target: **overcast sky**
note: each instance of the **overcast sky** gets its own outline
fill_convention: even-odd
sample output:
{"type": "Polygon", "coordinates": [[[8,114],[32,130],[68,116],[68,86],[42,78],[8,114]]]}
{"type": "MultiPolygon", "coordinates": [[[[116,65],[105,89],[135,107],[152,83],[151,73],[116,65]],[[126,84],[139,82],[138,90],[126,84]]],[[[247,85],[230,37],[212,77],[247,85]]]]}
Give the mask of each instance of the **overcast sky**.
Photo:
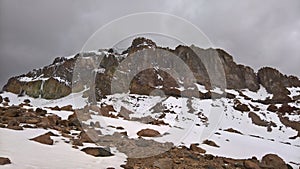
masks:
{"type": "MultiPolygon", "coordinates": [[[[141,12],[162,12],[172,14],[183,18],[194,24],[205,33],[215,46],[222,48],[234,56],[236,62],[251,66],[256,70],[261,67],[266,66],[275,67],[285,74],[291,74],[300,76],[300,0],[288,0],[284,1],[280,0],[249,0],[247,1],[235,0],[218,1],[214,0],[196,0],[192,1],[182,0],[175,0],[163,1],[159,0],[143,1],[139,0],[133,1],[129,1],[122,0],[118,1],[110,0],[105,1],[59,0],[0,0],[0,86],[4,85],[9,77],[27,72],[35,68],[39,68],[51,63],[55,57],[60,56],[73,54],[81,50],[86,40],[97,30],[102,26],[117,18],[130,14],[141,12]]],[[[184,35],[190,32],[182,32],[184,35]]]]}

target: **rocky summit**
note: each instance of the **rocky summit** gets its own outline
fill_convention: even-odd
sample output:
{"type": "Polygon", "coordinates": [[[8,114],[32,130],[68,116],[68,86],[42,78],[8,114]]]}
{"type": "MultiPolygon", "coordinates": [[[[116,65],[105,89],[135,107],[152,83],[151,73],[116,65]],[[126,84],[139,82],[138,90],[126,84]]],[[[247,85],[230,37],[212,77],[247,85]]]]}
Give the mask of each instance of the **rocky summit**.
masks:
{"type": "Polygon", "coordinates": [[[140,37],[133,40],[129,47],[121,51],[114,48],[83,52],[67,57],[58,57],[49,65],[9,79],[0,95],[0,153],[0,165],[10,168],[118,168],[134,169],[145,168],[163,169],[167,168],[232,169],[300,169],[300,82],[297,77],[285,75],[273,68],[264,67],[255,72],[252,68],[236,63],[231,55],[221,49],[202,49],[193,45],[189,46],[180,45],[173,49],[161,47],[149,39],[140,37]]]}
{"type": "MultiPolygon", "coordinates": [[[[83,91],[85,85],[90,85],[91,79],[87,78],[93,73],[95,89],[93,92],[98,100],[106,95],[119,90],[112,91],[111,84],[114,77],[120,70],[130,70],[131,63],[122,64],[122,62],[127,59],[133,57],[137,58],[141,55],[158,55],[156,59],[162,62],[168,63],[166,68],[173,69],[174,60],[165,55],[168,55],[180,58],[189,69],[195,78],[197,84],[204,85],[206,89],[212,89],[212,78],[224,75],[223,87],[230,89],[248,89],[255,92],[258,91],[261,84],[273,97],[261,101],[272,103],[287,103],[293,101],[294,98],[289,97],[290,92],[285,88],[290,87],[300,87],[300,81],[297,77],[284,75],[277,70],[272,68],[266,67],[260,69],[256,72],[248,66],[238,64],[234,61],[232,56],[222,49],[202,49],[193,45],[189,47],[180,45],[173,49],[159,47],[152,40],[144,38],[135,38],[128,49],[118,53],[111,49],[102,49],[98,51],[79,53],[71,58],[59,57],[54,60],[53,63],[40,69],[34,70],[26,74],[10,78],[7,83],[3,88],[3,91],[11,92],[20,95],[25,94],[35,98],[56,99],[64,97],[73,92],[83,91]],[[218,57],[219,65],[212,61],[213,55],[218,57]],[[80,78],[78,78],[76,69],[82,68],[80,78]],[[207,72],[210,70],[216,70],[221,69],[220,71],[212,72],[207,72]],[[152,53],[156,50],[160,50],[165,52],[160,52],[152,53]],[[98,60],[102,60],[99,64],[95,64],[98,60]],[[209,68],[206,66],[221,66],[209,68]],[[215,64],[207,64],[210,62],[215,64]]],[[[143,94],[148,95],[155,89],[159,87],[166,95],[175,96],[182,95],[185,91],[177,90],[181,86],[188,86],[188,82],[184,81],[180,84],[181,80],[185,78],[181,76],[173,77],[166,71],[149,67],[152,62],[147,59],[139,59],[140,64],[149,69],[144,69],[133,77],[128,76],[118,81],[118,86],[124,86],[128,85],[126,79],[132,78],[129,85],[128,90],[134,94],[143,94]]],[[[203,98],[211,96],[211,93],[198,93],[198,96],[203,98]]],[[[213,87],[217,86],[220,84],[213,84],[213,87]]]]}

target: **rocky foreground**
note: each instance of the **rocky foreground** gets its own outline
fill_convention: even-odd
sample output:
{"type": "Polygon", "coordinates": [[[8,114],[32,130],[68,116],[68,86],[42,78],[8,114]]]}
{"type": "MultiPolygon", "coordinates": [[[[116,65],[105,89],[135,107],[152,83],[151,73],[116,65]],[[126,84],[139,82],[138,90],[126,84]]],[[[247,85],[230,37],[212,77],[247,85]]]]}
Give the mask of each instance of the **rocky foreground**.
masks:
{"type": "MultiPolygon", "coordinates": [[[[129,157],[132,152],[136,153],[142,150],[144,156],[145,152],[158,151],[163,151],[157,155],[144,158],[128,158],[126,164],[119,165],[124,169],[151,168],[158,168],[162,169],[169,168],[180,168],[227,169],[235,169],[239,168],[252,169],[285,169],[292,167],[275,154],[266,154],[261,160],[254,157],[247,159],[235,159],[215,156],[206,153],[206,150],[200,147],[199,144],[191,144],[189,148],[184,146],[176,147],[171,144],[163,144],[143,139],[143,143],[137,140],[128,138],[126,132],[118,132],[110,136],[109,135],[101,137],[101,139],[95,140],[101,133],[100,131],[95,133],[95,130],[88,131],[83,129],[82,124],[78,120],[76,111],[88,111],[88,108],[78,110],[74,110],[71,105],[61,107],[33,108],[29,99],[25,99],[24,102],[18,105],[10,105],[10,99],[0,97],[1,104],[0,109],[0,127],[15,130],[22,130],[40,128],[56,131],[59,134],[55,134],[51,131],[30,139],[41,144],[52,145],[56,144],[53,138],[60,137],[66,144],[70,144],[73,148],[99,158],[104,157],[115,156],[110,151],[109,146],[118,147],[120,151],[125,152],[129,157]],[[67,111],[71,113],[67,119],[63,119],[57,115],[52,113],[47,113],[51,111],[67,111]],[[84,143],[92,143],[94,146],[84,148],[84,143]],[[149,149],[145,150],[146,145],[149,149]],[[98,147],[99,144],[103,146],[98,147]],[[142,146],[142,149],[138,149],[142,146]]],[[[115,115],[109,114],[114,107],[106,107],[98,108],[99,113],[104,116],[112,118],[117,118],[126,116],[129,110],[124,110],[115,115]]],[[[158,131],[150,129],[143,129],[136,134],[142,137],[156,137],[160,135],[158,131]]],[[[0,165],[8,165],[15,162],[6,157],[0,157],[0,165]]],[[[210,140],[207,140],[202,143],[215,147],[219,147],[216,143],[210,140]]],[[[229,132],[243,134],[233,128],[226,130],[229,132]]],[[[279,108],[281,112],[290,108],[284,106],[279,108]]],[[[121,130],[125,128],[119,126],[110,126],[121,130]]],[[[263,125],[263,121],[259,120],[254,122],[263,125]]],[[[90,118],[90,114],[86,114],[86,118],[90,118]]],[[[164,123],[156,123],[156,125],[160,125],[164,123]]],[[[96,109],[96,107],[89,107],[92,109],[96,109]]],[[[96,123],[91,125],[101,125],[96,123]]],[[[273,107],[271,105],[269,109],[273,107]]]]}

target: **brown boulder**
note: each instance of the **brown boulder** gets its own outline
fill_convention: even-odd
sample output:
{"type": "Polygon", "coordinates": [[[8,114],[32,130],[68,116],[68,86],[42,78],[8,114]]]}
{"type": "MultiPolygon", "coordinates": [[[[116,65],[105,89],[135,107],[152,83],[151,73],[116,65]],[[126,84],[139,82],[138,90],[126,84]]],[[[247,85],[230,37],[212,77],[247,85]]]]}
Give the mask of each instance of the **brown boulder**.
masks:
{"type": "Polygon", "coordinates": [[[53,141],[50,136],[54,136],[55,135],[51,132],[46,133],[44,134],[31,139],[30,140],[38,142],[42,144],[53,145],[53,141]]]}
{"type": "Polygon", "coordinates": [[[233,107],[234,109],[242,112],[246,112],[250,111],[249,107],[245,104],[238,104],[233,107]]]}
{"type": "Polygon", "coordinates": [[[231,132],[231,133],[235,133],[243,135],[241,132],[232,128],[227,128],[229,129],[225,129],[224,131],[231,132]]]}
{"type": "Polygon", "coordinates": [[[274,168],[275,169],[288,169],[286,163],[283,161],[284,160],[277,155],[273,154],[268,154],[266,155],[262,158],[262,159],[261,163],[267,165],[268,165],[274,168]]]}
{"type": "Polygon", "coordinates": [[[202,153],[206,153],[206,150],[203,149],[197,146],[199,145],[195,144],[191,144],[190,146],[190,150],[194,151],[195,152],[202,153]]]}
{"type": "Polygon", "coordinates": [[[217,147],[221,147],[217,145],[214,141],[209,140],[205,140],[204,139],[203,144],[206,144],[210,146],[217,147]]]}
{"type": "Polygon", "coordinates": [[[133,112],[129,110],[122,106],[121,107],[120,111],[118,115],[120,117],[122,117],[126,120],[130,120],[130,114],[133,114],[133,112]]]}
{"type": "Polygon", "coordinates": [[[73,111],[72,105],[66,105],[68,106],[64,106],[60,108],[61,110],[66,111],[73,111]]]}
{"type": "Polygon", "coordinates": [[[276,105],[272,104],[268,106],[267,110],[272,112],[276,112],[278,109],[276,105]]]}
{"type": "Polygon", "coordinates": [[[80,151],[86,152],[84,153],[97,157],[104,157],[113,156],[113,154],[108,150],[103,148],[97,147],[86,147],[88,148],[84,148],[80,151]]]}
{"type": "Polygon", "coordinates": [[[12,164],[11,163],[11,162],[9,158],[1,157],[0,158],[0,165],[12,164]]]}
{"type": "Polygon", "coordinates": [[[256,163],[250,160],[245,160],[244,163],[245,168],[248,169],[260,169],[259,165],[256,163]]]}
{"type": "Polygon", "coordinates": [[[4,102],[3,101],[3,99],[1,95],[0,97],[0,103],[4,102]]]}
{"type": "Polygon", "coordinates": [[[146,128],[148,129],[143,129],[138,132],[137,135],[141,137],[156,137],[160,136],[160,133],[157,131],[153,129],[150,129],[146,128]]]}
{"type": "Polygon", "coordinates": [[[83,131],[81,132],[78,137],[81,142],[92,143],[97,142],[95,141],[99,140],[99,135],[101,135],[101,131],[92,129],[87,129],[89,130],[83,131]]]}
{"type": "Polygon", "coordinates": [[[251,118],[253,124],[255,124],[259,126],[263,126],[266,127],[270,124],[266,121],[261,119],[258,115],[253,112],[249,112],[248,117],[251,118]]]}

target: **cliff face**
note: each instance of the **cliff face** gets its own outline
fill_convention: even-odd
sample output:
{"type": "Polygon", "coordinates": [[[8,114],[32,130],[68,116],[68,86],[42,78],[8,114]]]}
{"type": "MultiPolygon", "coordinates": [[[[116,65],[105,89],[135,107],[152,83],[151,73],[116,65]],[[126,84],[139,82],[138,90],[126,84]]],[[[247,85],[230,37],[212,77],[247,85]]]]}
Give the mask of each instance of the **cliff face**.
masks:
{"type": "MultiPolygon", "coordinates": [[[[176,57],[180,58],[192,73],[195,78],[196,83],[204,85],[207,89],[211,89],[211,75],[221,76],[213,73],[220,71],[224,72],[225,88],[238,90],[245,89],[252,91],[258,91],[261,84],[269,93],[273,94],[273,98],[269,98],[266,102],[277,103],[283,103],[291,101],[287,87],[300,87],[300,82],[297,77],[284,75],[275,69],[266,67],[261,69],[256,73],[250,67],[238,64],[234,62],[233,57],[221,49],[203,49],[193,46],[189,47],[185,46],[179,46],[172,50],[168,48],[158,47],[153,41],[143,38],[138,38],[133,41],[131,46],[121,54],[117,53],[112,50],[100,50],[96,52],[91,52],[81,53],[71,58],[66,58],[62,57],[56,58],[52,64],[43,68],[29,72],[29,73],[11,78],[3,88],[3,90],[17,94],[26,94],[35,98],[39,97],[47,99],[57,99],[68,95],[72,92],[82,91],[87,86],[91,86],[92,92],[96,94],[96,98],[98,99],[112,93],[112,81],[120,69],[128,71],[132,70],[132,64],[136,64],[135,67],[149,67],[152,63],[146,56],[156,56],[157,61],[162,62],[166,69],[158,69],[153,66],[149,68],[136,73],[132,78],[128,72],[124,75],[130,82],[128,89],[131,93],[148,95],[156,89],[162,90],[167,95],[177,96],[189,90],[195,90],[196,86],[189,82],[189,77],[176,76],[172,76],[166,70],[178,69],[179,65],[169,57],[176,57]],[[123,61],[132,58],[132,62],[136,57],[143,57],[147,58],[138,61],[125,64],[123,61]],[[221,68],[213,62],[213,56],[217,55],[222,66],[221,68]],[[159,54],[155,53],[157,50],[166,51],[159,54]],[[80,74],[73,69],[81,68],[80,74]],[[100,57],[102,60],[99,65],[96,64],[100,57]],[[95,77],[95,81],[91,82],[90,77],[95,77]]],[[[114,92],[122,91],[124,86],[128,85],[124,79],[118,81],[118,85],[114,87],[114,92]]],[[[210,93],[203,93],[199,92],[199,96],[206,97],[210,93]]]]}

